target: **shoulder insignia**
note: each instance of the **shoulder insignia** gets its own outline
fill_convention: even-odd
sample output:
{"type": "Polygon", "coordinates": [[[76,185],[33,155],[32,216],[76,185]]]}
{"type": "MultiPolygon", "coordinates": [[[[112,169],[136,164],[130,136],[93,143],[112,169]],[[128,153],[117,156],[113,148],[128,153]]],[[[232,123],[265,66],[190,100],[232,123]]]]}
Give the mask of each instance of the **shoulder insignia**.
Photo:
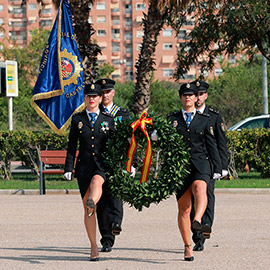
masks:
{"type": "Polygon", "coordinates": [[[120,107],[116,105],[113,105],[109,113],[113,116],[115,116],[118,111],[119,109],[120,111],[120,107]]]}
{"type": "Polygon", "coordinates": [[[199,113],[201,116],[210,117],[210,115],[206,113],[199,113]]]}
{"type": "Polygon", "coordinates": [[[167,114],[167,117],[173,116],[179,113],[179,111],[178,111],[176,112],[175,112],[167,114]]]}
{"type": "Polygon", "coordinates": [[[224,123],[221,123],[221,128],[223,132],[225,132],[225,128],[224,123]]]}
{"type": "Polygon", "coordinates": [[[208,108],[210,112],[217,114],[219,114],[219,111],[217,110],[212,109],[214,108],[208,108]]]}
{"type": "Polygon", "coordinates": [[[100,113],[107,116],[111,118],[113,118],[113,116],[109,113],[104,111],[100,111],[100,113]]]}

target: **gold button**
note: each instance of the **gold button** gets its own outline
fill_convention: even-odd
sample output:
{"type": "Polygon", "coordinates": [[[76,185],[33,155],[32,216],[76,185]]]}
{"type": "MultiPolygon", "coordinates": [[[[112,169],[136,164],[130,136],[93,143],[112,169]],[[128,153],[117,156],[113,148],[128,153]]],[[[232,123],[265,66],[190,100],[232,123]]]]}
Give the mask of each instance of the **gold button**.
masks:
{"type": "Polygon", "coordinates": [[[92,153],[93,157],[95,154],[96,153],[92,153]]]}
{"type": "Polygon", "coordinates": [[[92,136],[91,138],[93,141],[94,137],[94,136],[92,136]]]}
{"type": "Polygon", "coordinates": [[[190,138],[187,138],[188,141],[190,141],[190,138]]]}
{"type": "Polygon", "coordinates": [[[79,132],[82,133],[82,131],[79,132]]]}
{"type": "Polygon", "coordinates": [[[94,131],[93,127],[91,130],[92,131],[94,131]]]}
{"type": "Polygon", "coordinates": [[[94,145],[91,146],[94,147],[94,145]]]}
{"type": "Polygon", "coordinates": [[[187,129],[187,132],[190,132],[190,129],[187,129]]]}

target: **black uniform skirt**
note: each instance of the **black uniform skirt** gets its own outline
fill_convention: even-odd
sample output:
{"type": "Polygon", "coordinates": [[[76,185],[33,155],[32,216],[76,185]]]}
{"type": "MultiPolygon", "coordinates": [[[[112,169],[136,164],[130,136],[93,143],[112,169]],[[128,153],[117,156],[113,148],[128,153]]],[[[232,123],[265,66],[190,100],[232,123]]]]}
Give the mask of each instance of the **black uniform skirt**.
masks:
{"type": "Polygon", "coordinates": [[[183,180],[183,184],[184,183],[181,189],[177,191],[176,196],[177,200],[179,200],[182,196],[188,189],[195,180],[201,180],[206,182],[207,184],[208,185],[210,181],[210,175],[206,174],[203,174],[199,172],[193,164],[191,164],[191,171],[189,175],[183,180]]]}
{"type": "Polygon", "coordinates": [[[96,175],[100,175],[106,182],[106,175],[104,169],[100,167],[95,163],[95,164],[92,168],[88,168],[93,170],[87,178],[78,178],[78,184],[80,192],[82,199],[83,199],[89,186],[91,182],[91,179],[96,175]]]}

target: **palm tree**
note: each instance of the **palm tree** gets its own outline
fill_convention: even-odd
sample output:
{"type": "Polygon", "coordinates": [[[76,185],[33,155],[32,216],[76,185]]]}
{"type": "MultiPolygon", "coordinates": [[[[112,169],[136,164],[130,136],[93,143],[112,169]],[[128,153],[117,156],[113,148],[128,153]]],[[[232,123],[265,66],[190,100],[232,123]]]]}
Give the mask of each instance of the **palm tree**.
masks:
{"type": "Polygon", "coordinates": [[[136,68],[136,81],[133,106],[132,111],[138,115],[144,110],[149,107],[150,101],[150,87],[155,64],[154,57],[157,41],[158,36],[162,28],[167,20],[177,19],[177,17],[172,18],[172,14],[174,15],[189,3],[192,0],[149,0],[148,14],[144,14],[143,23],[143,29],[144,33],[142,45],[138,60],[135,66],[136,68]]]}

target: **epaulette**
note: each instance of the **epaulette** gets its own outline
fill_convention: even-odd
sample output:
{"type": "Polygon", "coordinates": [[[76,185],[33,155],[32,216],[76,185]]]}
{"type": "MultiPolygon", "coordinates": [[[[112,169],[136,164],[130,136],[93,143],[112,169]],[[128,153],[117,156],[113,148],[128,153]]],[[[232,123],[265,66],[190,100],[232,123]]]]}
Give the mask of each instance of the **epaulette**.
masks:
{"type": "Polygon", "coordinates": [[[120,111],[127,113],[129,112],[127,109],[121,108],[120,107],[120,111]]]}
{"type": "Polygon", "coordinates": [[[114,118],[110,113],[103,111],[101,111],[101,113],[112,118],[114,118]]]}
{"type": "Polygon", "coordinates": [[[219,111],[217,110],[212,109],[214,108],[208,108],[210,112],[217,114],[219,114],[219,111]]]}
{"type": "Polygon", "coordinates": [[[178,111],[176,112],[175,112],[167,114],[167,117],[173,116],[179,113],[179,111],[178,111]]]}
{"type": "Polygon", "coordinates": [[[207,117],[210,117],[210,115],[206,113],[204,113],[198,112],[199,115],[207,117]]]}

